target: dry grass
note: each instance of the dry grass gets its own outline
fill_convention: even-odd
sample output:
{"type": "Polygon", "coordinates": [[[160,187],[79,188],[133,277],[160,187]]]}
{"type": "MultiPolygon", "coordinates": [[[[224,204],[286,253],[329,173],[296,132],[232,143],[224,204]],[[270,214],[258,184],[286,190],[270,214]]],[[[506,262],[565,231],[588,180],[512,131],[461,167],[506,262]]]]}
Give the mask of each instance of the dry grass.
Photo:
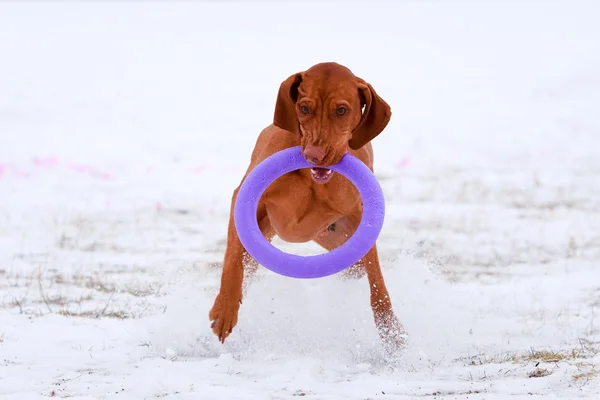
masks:
{"type": "Polygon", "coordinates": [[[568,350],[558,350],[546,349],[538,350],[531,348],[527,353],[521,354],[514,352],[497,354],[493,355],[481,354],[472,357],[455,360],[466,362],[467,365],[478,366],[489,364],[504,364],[508,363],[529,365],[530,363],[534,363],[534,369],[526,375],[530,378],[544,377],[552,374],[555,369],[566,366],[573,366],[578,370],[572,376],[573,380],[579,382],[586,382],[600,376],[600,367],[595,359],[600,353],[600,342],[594,342],[583,338],[579,340],[579,346],[568,350]],[[554,364],[553,368],[547,367],[554,364]]]}
{"type": "Polygon", "coordinates": [[[600,376],[600,370],[598,369],[598,365],[591,362],[579,362],[575,364],[577,369],[577,373],[572,376],[572,379],[576,382],[581,383],[585,383],[595,378],[600,376]]]}
{"type": "Polygon", "coordinates": [[[516,361],[516,353],[503,353],[493,355],[481,354],[464,359],[460,359],[463,361],[467,361],[467,364],[470,365],[475,366],[489,364],[502,364],[516,361]]]}
{"type": "Polygon", "coordinates": [[[561,361],[565,361],[582,359],[586,359],[600,354],[600,344],[582,338],[580,340],[579,347],[568,350],[557,350],[548,349],[538,350],[531,348],[526,354],[521,354],[514,352],[510,352],[492,355],[482,354],[470,357],[466,359],[462,359],[463,361],[468,360],[468,364],[473,365],[498,364],[511,362],[515,363],[522,362],[529,362],[533,361],[551,363],[557,363],[561,361]]]}
{"type": "Polygon", "coordinates": [[[539,367],[529,373],[528,376],[530,378],[536,378],[543,377],[551,375],[551,373],[548,369],[540,368],[539,367]]]}
{"type": "Polygon", "coordinates": [[[567,359],[571,359],[578,358],[578,354],[576,350],[571,350],[571,352],[561,352],[549,350],[544,350],[538,351],[532,348],[531,348],[529,353],[519,357],[518,356],[516,361],[520,360],[529,361],[538,361],[550,363],[556,363],[567,359]]]}
{"type": "Polygon", "coordinates": [[[475,390],[456,391],[450,390],[439,390],[441,391],[436,391],[431,393],[427,393],[421,396],[426,397],[433,397],[434,399],[440,396],[468,396],[469,395],[485,393],[487,391],[475,390]]]}
{"type": "Polygon", "coordinates": [[[11,308],[17,308],[20,314],[35,316],[41,316],[49,314],[56,314],[70,317],[87,318],[109,318],[120,319],[135,318],[137,312],[133,313],[129,311],[127,305],[123,305],[124,301],[128,304],[127,294],[140,299],[134,302],[139,306],[140,301],[146,303],[145,297],[152,295],[157,291],[151,285],[140,288],[127,282],[111,283],[109,277],[96,273],[88,275],[78,274],[67,276],[57,273],[49,273],[42,268],[36,271],[24,274],[15,271],[4,276],[3,284],[0,289],[5,289],[6,293],[0,306],[11,308]],[[115,308],[115,303],[123,304],[115,308]]]}
{"type": "Polygon", "coordinates": [[[131,318],[130,314],[122,310],[106,311],[105,312],[93,310],[83,311],[78,311],[64,310],[58,310],[57,314],[70,317],[89,318],[97,319],[102,318],[122,319],[120,320],[131,318]]]}
{"type": "Polygon", "coordinates": [[[67,281],[63,275],[57,275],[53,278],[55,283],[58,283],[68,285],[72,285],[76,287],[90,289],[102,293],[110,294],[114,292],[123,293],[127,293],[135,297],[146,297],[152,295],[155,291],[152,287],[142,288],[130,286],[122,287],[120,288],[113,284],[103,281],[97,273],[91,276],[74,275],[72,279],[67,281]]]}

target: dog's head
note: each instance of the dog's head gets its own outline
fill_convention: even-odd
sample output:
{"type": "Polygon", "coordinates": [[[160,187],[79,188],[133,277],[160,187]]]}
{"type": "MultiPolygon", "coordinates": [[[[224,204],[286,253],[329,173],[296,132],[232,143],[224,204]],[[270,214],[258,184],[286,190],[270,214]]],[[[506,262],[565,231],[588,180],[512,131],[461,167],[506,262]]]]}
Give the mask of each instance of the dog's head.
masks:
{"type": "Polygon", "coordinates": [[[274,117],[274,125],[300,135],[303,154],[308,161],[321,169],[340,161],[349,148],[356,150],[363,146],[382,132],[391,118],[391,107],[377,94],[371,85],[356,76],[347,68],[336,63],[320,63],[305,71],[292,75],[281,84],[276,103],[274,117]]]}

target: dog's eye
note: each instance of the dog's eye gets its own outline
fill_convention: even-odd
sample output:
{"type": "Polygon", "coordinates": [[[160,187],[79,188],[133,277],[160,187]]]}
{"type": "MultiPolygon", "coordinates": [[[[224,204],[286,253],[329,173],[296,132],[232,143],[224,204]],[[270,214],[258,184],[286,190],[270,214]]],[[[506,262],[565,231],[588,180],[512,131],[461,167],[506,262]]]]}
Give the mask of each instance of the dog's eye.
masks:
{"type": "Polygon", "coordinates": [[[347,109],[343,107],[339,107],[336,111],[338,116],[341,116],[345,114],[346,110],[347,109]]]}
{"type": "Polygon", "coordinates": [[[303,106],[301,106],[301,111],[305,114],[309,114],[309,110],[310,111],[308,107],[305,105],[303,106]]]}

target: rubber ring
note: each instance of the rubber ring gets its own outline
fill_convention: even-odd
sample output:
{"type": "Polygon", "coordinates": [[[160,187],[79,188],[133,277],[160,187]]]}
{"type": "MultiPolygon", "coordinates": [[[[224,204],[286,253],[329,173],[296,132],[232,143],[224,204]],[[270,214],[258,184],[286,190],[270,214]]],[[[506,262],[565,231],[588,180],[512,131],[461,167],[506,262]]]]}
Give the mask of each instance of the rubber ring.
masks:
{"type": "Polygon", "coordinates": [[[260,198],[269,185],[275,180],[285,174],[299,169],[314,167],[303,158],[300,146],[296,146],[278,152],[265,159],[251,171],[240,186],[234,208],[234,223],[240,240],[245,249],[257,262],[273,272],[289,277],[306,279],[325,277],[341,271],[355,264],[373,247],[382,229],[385,212],[385,204],[382,189],[374,174],[361,160],[350,154],[346,154],[339,163],[328,167],[330,169],[345,176],[359,191],[363,204],[363,214],[357,230],[343,245],[326,253],[308,256],[302,256],[286,253],[273,246],[261,233],[256,216],[260,198]]]}

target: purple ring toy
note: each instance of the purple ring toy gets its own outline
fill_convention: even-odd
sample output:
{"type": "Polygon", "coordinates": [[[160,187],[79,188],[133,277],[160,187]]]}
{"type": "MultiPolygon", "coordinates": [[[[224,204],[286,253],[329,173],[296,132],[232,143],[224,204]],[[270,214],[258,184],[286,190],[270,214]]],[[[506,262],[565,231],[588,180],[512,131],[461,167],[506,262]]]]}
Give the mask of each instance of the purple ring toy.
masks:
{"type": "Polygon", "coordinates": [[[342,246],[323,254],[308,256],[302,256],[286,253],[273,246],[261,233],[256,216],[259,201],[264,191],[274,180],[287,173],[298,169],[314,167],[303,158],[300,146],[296,146],[278,152],[265,159],[250,172],[240,187],[234,208],[234,223],[241,242],[245,249],[257,262],[275,273],[294,278],[318,278],[328,276],[344,270],[359,261],[373,246],[381,231],[384,219],[385,205],[382,189],[373,173],[363,162],[354,156],[346,154],[339,163],[328,167],[334,171],[340,173],[350,180],[357,187],[363,202],[363,213],[361,221],[356,231],[342,246]]]}

